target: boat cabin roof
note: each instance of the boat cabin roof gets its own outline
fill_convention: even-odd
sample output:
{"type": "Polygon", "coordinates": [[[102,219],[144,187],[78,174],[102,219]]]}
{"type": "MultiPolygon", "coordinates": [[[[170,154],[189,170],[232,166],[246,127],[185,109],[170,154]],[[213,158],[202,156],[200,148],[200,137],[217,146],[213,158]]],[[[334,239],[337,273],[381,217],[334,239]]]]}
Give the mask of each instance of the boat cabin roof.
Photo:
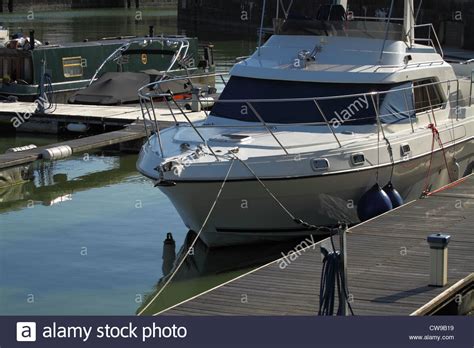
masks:
{"type": "Polygon", "coordinates": [[[57,49],[80,48],[111,46],[116,46],[118,47],[129,42],[138,43],[142,40],[152,40],[152,42],[180,40],[197,40],[197,39],[184,36],[172,35],[167,36],[143,37],[128,36],[124,37],[105,38],[98,40],[92,41],[76,42],[56,44],[44,44],[39,46],[35,46],[35,50],[28,50],[13,48],[0,48],[0,56],[5,57],[24,57],[31,56],[35,52],[39,52],[57,49]]]}
{"type": "Polygon", "coordinates": [[[231,75],[241,77],[291,81],[341,83],[394,83],[434,76],[440,76],[441,81],[444,77],[444,73],[451,68],[436,51],[433,47],[415,44],[412,48],[408,48],[402,40],[387,40],[358,37],[303,35],[273,35],[257,52],[247,59],[235,65],[231,71],[231,75]],[[302,59],[301,54],[309,57],[302,59]]]}

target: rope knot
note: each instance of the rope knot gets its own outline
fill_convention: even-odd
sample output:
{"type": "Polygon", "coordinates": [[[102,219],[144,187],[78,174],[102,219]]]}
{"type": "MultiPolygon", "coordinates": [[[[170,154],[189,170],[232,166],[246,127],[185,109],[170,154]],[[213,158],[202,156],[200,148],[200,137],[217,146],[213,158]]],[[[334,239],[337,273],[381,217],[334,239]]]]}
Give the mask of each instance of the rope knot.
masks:
{"type": "Polygon", "coordinates": [[[435,124],[432,123],[428,125],[428,129],[431,129],[433,134],[436,135],[440,136],[439,135],[439,132],[435,125],[435,124]]]}

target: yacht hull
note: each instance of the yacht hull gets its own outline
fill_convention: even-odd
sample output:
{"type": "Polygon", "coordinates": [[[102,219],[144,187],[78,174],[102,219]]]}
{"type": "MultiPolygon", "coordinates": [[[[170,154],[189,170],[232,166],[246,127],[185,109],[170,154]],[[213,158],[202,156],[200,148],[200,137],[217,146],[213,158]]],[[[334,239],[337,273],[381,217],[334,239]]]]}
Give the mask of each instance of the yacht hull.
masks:
{"type": "MultiPolygon", "coordinates": [[[[239,180],[227,182],[213,212],[203,230],[201,237],[207,245],[213,247],[240,244],[275,241],[313,234],[318,234],[318,230],[309,230],[296,223],[268,193],[255,178],[249,176],[249,180],[239,180]]],[[[377,169],[372,168],[361,170],[352,170],[344,172],[310,177],[274,178],[264,180],[265,185],[296,218],[318,226],[332,226],[344,221],[352,224],[360,222],[357,216],[357,203],[362,195],[376,183],[377,169]]],[[[173,186],[160,186],[161,190],[167,195],[176,208],[185,224],[192,230],[196,231],[200,230],[222,185],[222,181],[182,181],[173,186]]],[[[394,166],[393,183],[406,202],[420,197],[426,185],[430,159],[428,155],[397,164],[394,166]]],[[[465,175],[472,166],[474,150],[474,144],[472,140],[456,144],[455,150],[459,168],[450,167],[451,177],[465,175]]],[[[434,155],[428,189],[434,190],[450,183],[450,177],[441,152],[434,155]]],[[[391,166],[386,166],[379,169],[379,183],[382,187],[390,181],[391,166]]],[[[454,147],[446,149],[451,159],[454,147]]]]}

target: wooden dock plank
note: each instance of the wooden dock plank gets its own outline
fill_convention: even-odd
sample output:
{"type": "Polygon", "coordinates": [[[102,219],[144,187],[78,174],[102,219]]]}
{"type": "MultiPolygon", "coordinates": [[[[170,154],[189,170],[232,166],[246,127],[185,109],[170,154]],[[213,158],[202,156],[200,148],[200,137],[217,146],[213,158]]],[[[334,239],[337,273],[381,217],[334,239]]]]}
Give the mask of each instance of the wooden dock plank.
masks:
{"type": "MultiPolygon", "coordinates": [[[[449,247],[448,287],[467,276],[474,271],[474,176],[470,176],[458,185],[424,199],[418,200],[373,220],[350,229],[348,234],[349,290],[356,315],[409,315],[444,291],[447,287],[429,287],[429,249],[426,239],[429,234],[436,232],[450,234],[452,238],[449,247]]],[[[164,315],[316,315],[319,302],[319,287],[321,268],[320,242],[302,252],[300,256],[284,269],[280,269],[281,259],[213,290],[176,306],[162,313],[164,315]]]]}
{"type": "MultiPolygon", "coordinates": [[[[140,139],[145,137],[144,123],[140,106],[92,106],[80,105],[58,104],[56,109],[53,113],[31,115],[27,123],[32,122],[55,121],[59,122],[72,123],[78,122],[88,124],[94,122],[106,125],[124,126],[124,129],[64,142],[18,153],[8,153],[0,155],[0,169],[8,168],[28,164],[41,158],[40,154],[43,149],[64,145],[70,146],[75,153],[87,151],[126,142],[140,139]]],[[[0,103],[0,121],[10,122],[13,116],[34,112],[34,103],[18,102],[16,103],[0,103]]],[[[161,104],[156,107],[157,122],[160,129],[168,128],[175,123],[174,118],[179,122],[186,122],[186,118],[175,109],[174,116],[165,105],[161,104]]],[[[186,115],[193,123],[206,117],[205,112],[196,112],[186,111],[186,115]]],[[[146,123],[151,127],[151,122],[146,123]]]]}
{"type": "MultiPolygon", "coordinates": [[[[129,124],[137,120],[142,120],[142,111],[140,105],[123,106],[101,106],[89,105],[67,104],[57,104],[56,109],[52,112],[41,114],[34,114],[35,108],[35,104],[26,102],[18,102],[14,103],[0,103],[0,117],[7,121],[14,117],[28,115],[30,120],[39,119],[47,119],[67,121],[67,120],[74,121],[82,120],[83,121],[92,120],[107,121],[111,123],[120,121],[121,124],[129,124]]],[[[158,121],[173,121],[173,116],[168,107],[165,103],[155,103],[155,110],[158,121]]],[[[193,121],[205,118],[205,113],[186,111],[187,116],[193,121]]],[[[176,107],[173,107],[175,115],[178,121],[184,122],[185,118],[180,113],[176,107]]]]}
{"type": "MultiPolygon", "coordinates": [[[[0,169],[9,168],[31,163],[41,158],[40,154],[42,150],[58,146],[66,145],[71,147],[74,153],[82,152],[144,138],[145,136],[144,122],[137,119],[142,115],[139,107],[110,107],[96,106],[70,105],[66,106],[62,105],[54,114],[38,115],[34,115],[35,119],[54,118],[60,119],[64,122],[87,122],[91,118],[97,119],[101,122],[108,123],[117,121],[117,117],[124,117],[127,121],[124,129],[78,139],[65,141],[57,144],[45,146],[36,149],[15,153],[8,153],[0,155],[0,169]],[[62,114],[63,111],[70,113],[62,114]]],[[[158,108],[157,113],[158,118],[157,122],[160,129],[164,129],[175,124],[174,120],[168,109],[158,108]]],[[[192,122],[202,120],[205,116],[205,112],[190,112],[186,114],[192,122]]],[[[13,103],[12,109],[24,110],[25,103],[13,103]]],[[[0,114],[6,115],[10,117],[12,111],[5,111],[4,105],[0,104],[0,114]]],[[[185,118],[177,112],[175,115],[178,122],[184,122],[185,118]]],[[[148,122],[149,129],[151,129],[152,123],[148,122]]]]}
{"type": "Polygon", "coordinates": [[[78,139],[61,142],[56,144],[39,147],[35,149],[14,153],[8,153],[0,155],[0,169],[12,167],[27,164],[35,161],[41,158],[41,152],[45,149],[60,146],[70,146],[74,153],[78,153],[117,144],[140,139],[145,138],[145,130],[143,125],[136,125],[125,129],[78,139]]]}

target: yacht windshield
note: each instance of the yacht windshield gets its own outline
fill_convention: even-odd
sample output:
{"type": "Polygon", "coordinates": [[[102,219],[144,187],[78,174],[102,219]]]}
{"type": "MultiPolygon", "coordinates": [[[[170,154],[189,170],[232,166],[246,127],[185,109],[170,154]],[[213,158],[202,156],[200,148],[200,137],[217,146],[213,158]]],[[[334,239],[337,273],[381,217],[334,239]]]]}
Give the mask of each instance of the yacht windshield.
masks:
{"type": "Polygon", "coordinates": [[[280,18],[274,19],[274,27],[275,33],[282,35],[306,35],[360,37],[369,38],[397,40],[401,40],[403,35],[403,27],[401,19],[392,19],[389,23],[387,18],[383,17],[354,17],[352,13],[348,16],[345,9],[342,5],[323,5],[316,7],[313,2],[301,1],[291,1],[287,10],[282,2],[281,5],[284,18],[280,18]]]}
{"type": "Polygon", "coordinates": [[[377,115],[374,105],[379,105],[379,113],[383,123],[395,123],[415,116],[413,100],[412,83],[386,85],[366,84],[317,83],[309,82],[283,81],[245,78],[233,76],[229,81],[219,100],[212,109],[212,116],[249,122],[259,122],[259,115],[266,122],[279,124],[302,123],[323,123],[327,121],[333,125],[346,124],[350,125],[375,124],[377,115]],[[320,111],[313,100],[286,100],[291,99],[320,98],[342,96],[343,97],[323,99],[318,99],[320,111]],[[371,96],[367,94],[375,91],[388,92],[373,100],[371,96]],[[257,100],[270,100],[278,101],[265,102],[257,100]],[[255,101],[248,103],[242,101],[253,100],[255,101]],[[254,109],[258,115],[254,113],[254,109]]]}
{"type": "MultiPolygon", "coordinates": [[[[385,21],[325,21],[313,19],[295,18],[291,18],[282,21],[277,29],[278,35],[304,35],[327,36],[335,36],[356,37],[378,39],[384,39],[386,34],[387,24],[385,21]]],[[[400,40],[402,37],[402,25],[395,23],[388,23],[387,39],[392,40],[400,40]]]]}

